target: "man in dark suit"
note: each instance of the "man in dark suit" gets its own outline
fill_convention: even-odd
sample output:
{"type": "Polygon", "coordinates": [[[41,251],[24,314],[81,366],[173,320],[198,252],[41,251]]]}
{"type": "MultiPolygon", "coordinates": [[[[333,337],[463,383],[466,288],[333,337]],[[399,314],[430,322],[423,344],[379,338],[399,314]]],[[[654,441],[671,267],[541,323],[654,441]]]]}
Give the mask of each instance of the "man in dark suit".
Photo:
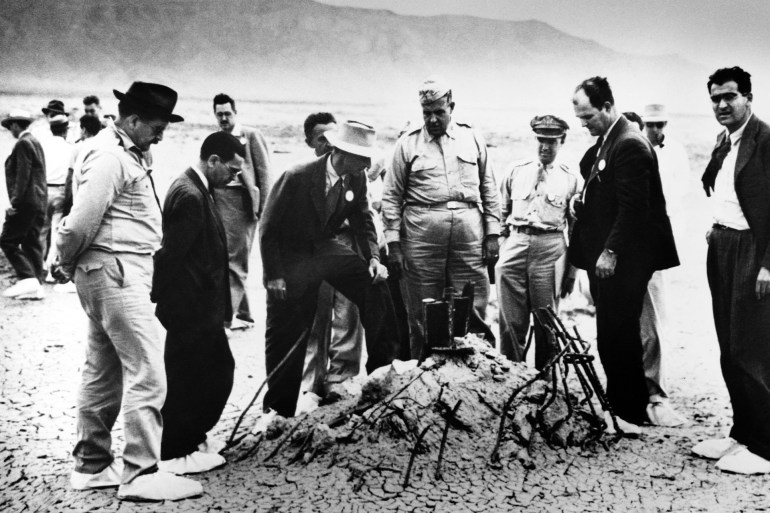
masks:
{"type": "Polygon", "coordinates": [[[770,207],[770,126],[752,114],[751,74],[738,67],[720,69],[710,76],[707,85],[717,121],[727,129],[717,137],[717,143],[702,179],[715,223],[708,233],[707,276],[712,295],[713,315],[721,353],[721,367],[733,409],[733,425],[729,437],[703,441],[693,448],[694,454],[718,460],[717,467],[724,471],[747,474],[770,473],[770,207]]]}
{"type": "Polygon", "coordinates": [[[242,170],[246,150],[237,138],[222,131],[208,136],[202,144],[199,162],[176,179],[169,188],[163,210],[163,237],[161,249],[155,254],[152,299],[157,304],[156,315],[167,330],[165,357],[168,391],[162,411],[164,428],[162,437],[160,469],[177,474],[196,473],[223,465],[225,461],[213,443],[207,443],[206,433],[218,422],[232,388],[234,363],[223,324],[232,313],[228,275],[228,256],[225,230],[210,192],[211,188],[228,183],[242,170]]]}
{"type": "Polygon", "coordinates": [[[246,148],[246,159],[243,171],[238,178],[229,183],[218,186],[212,191],[227,233],[228,249],[230,257],[230,282],[233,317],[226,319],[226,327],[230,329],[246,329],[252,327],[254,320],[251,314],[246,289],[250,259],[257,223],[261,216],[270,187],[270,162],[267,144],[261,132],[255,128],[244,126],[237,122],[237,113],[234,100],[226,94],[220,93],[213,98],[213,109],[220,129],[238,138],[246,148]]]}
{"type": "Polygon", "coordinates": [[[369,167],[374,148],[375,132],[370,126],[350,121],[341,125],[339,130],[327,132],[326,136],[333,148],[331,153],[287,171],[277,181],[268,199],[260,227],[260,239],[265,283],[268,293],[265,343],[266,369],[269,376],[287,356],[284,366],[269,379],[263,409],[272,409],[282,416],[293,416],[296,408],[308,335],[315,313],[318,290],[322,281],[326,281],[358,306],[365,332],[368,355],[366,368],[369,372],[392,361],[399,343],[392,301],[386,286],[387,270],[380,262],[376,233],[367,198],[367,179],[363,169],[369,167]],[[338,239],[337,235],[346,219],[349,223],[358,251],[338,239]]]}
{"type": "Polygon", "coordinates": [[[598,349],[607,379],[607,394],[613,410],[622,420],[619,427],[627,433],[638,432],[637,424],[645,422],[648,397],[643,366],[639,321],[648,281],[654,271],[675,266],[679,263],[669,220],[666,211],[656,156],[648,140],[617,111],[610,86],[605,78],[594,77],[581,82],[572,98],[575,114],[592,135],[599,136],[596,144],[587,151],[580,164],[581,175],[586,179],[582,197],[575,209],[577,218],[569,249],[570,263],[587,271],[596,308],[598,349]]]}

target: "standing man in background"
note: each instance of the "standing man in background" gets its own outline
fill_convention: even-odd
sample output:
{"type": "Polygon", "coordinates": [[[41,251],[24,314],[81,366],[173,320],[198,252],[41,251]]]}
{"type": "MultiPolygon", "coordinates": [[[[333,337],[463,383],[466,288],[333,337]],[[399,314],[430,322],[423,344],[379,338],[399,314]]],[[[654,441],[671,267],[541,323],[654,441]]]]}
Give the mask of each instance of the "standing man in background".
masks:
{"type": "Polygon", "coordinates": [[[655,153],[649,141],[616,109],[613,93],[605,77],[592,77],[580,83],[576,89],[572,99],[575,115],[597,140],[580,161],[580,171],[585,180],[581,207],[573,208],[577,217],[568,251],[570,263],[587,271],[592,295],[596,304],[597,346],[607,380],[607,395],[613,410],[619,416],[618,425],[626,433],[640,433],[638,425],[648,420],[646,409],[649,398],[644,373],[640,332],[640,316],[648,282],[653,271],[677,266],[679,262],[667,213],[655,153]]]}
{"type": "Polygon", "coordinates": [[[226,231],[230,265],[230,283],[233,318],[226,321],[226,329],[245,329],[253,326],[254,320],[250,310],[246,289],[249,267],[249,257],[252,249],[257,223],[261,215],[270,187],[270,165],[268,148],[263,135],[256,129],[240,125],[237,121],[237,112],[234,100],[226,94],[220,93],[213,98],[213,110],[219,126],[221,130],[238,138],[246,146],[246,160],[241,174],[225,186],[215,188],[213,194],[226,231]]]}
{"type": "Polygon", "coordinates": [[[40,235],[45,221],[47,202],[46,169],[44,152],[38,140],[28,130],[33,118],[27,111],[14,111],[0,122],[4,128],[8,129],[17,141],[5,162],[5,177],[10,206],[6,211],[5,220],[0,237],[0,247],[14,270],[18,281],[12,286],[3,291],[3,296],[20,299],[43,299],[44,292],[40,282],[44,274],[43,263],[44,254],[40,235]]]}
{"type": "MultiPolygon", "coordinates": [[[[664,373],[663,345],[671,344],[668,316],[670,273],[667,269],[654,272],[648,283],[643,305],[640,321],[645,376],[649,395],[647,414],[651,423],[655,425],[672,427],[684,424],[686,420],[670,404],[664,373]]],[[[666,202],[666,208],[675,238],[683,235],[685,189],[690,170],[689,161],[683,146],[676,141],[666,136],[665,132],[669,119],[665,106],[660,104],[650,104],[645,107],[643,118],[646,136],[653,146],[658,160],[661,182],[666,202]]]]}
{"type": "Polygon", "coordinates": [[[719,135],[710,161],[702,178],[704,190],[709,197],[714,223],[706,235],[708,244],[707,263],[708,282],[711,290],[714,320],[721,354],[721,368],[733,410],[733,426],[728,437],[703,441],[692,448],[694,453],[707,458],[718,459],[717,468],[730,472],[746,474],[770,473],[770,291],[770,150],[770,126],[752,114],[753,95],[750,74],[739,67],[720,69],[710,76],[707,84],[716,120],[726,129],[719,135]]]}
{"type": "MultiPolygon", "coordinates": [[[[557,308],[559,296],[566,297],[574,285],[575,270],[571,265],[565,275],[567,245],[564,233],[572,221],[569,215],[569,202],[577,192],[577,179],[563,163],[554,163],[566,137],[567,123],[556,116],[547,115],[534,117],[530,123],[538,144],[538,157],[515,166],[503,179],[501,186],[502,212],[504,223],[500,260],[496,267],[500,317],[500,352],[513,361],[524,361],[528,330],[530,325],[530,314],[540,307],[557,308]]],[[[539,370],[558,352],[558,348],[551,346],[545,332],[535,322],[535,367],[539,370]]]]}
{"type": "Polygon", "coordinates": [[[442,78],[431,77],[421,87],[418,93],[425,125],[403,135],[396,144],[391,171],[386,174],[382,208],[391,269],[397,276],[403,272],[410,325],[411,358],[419,358],[423,355],[424,335],[422,316],[422,301],[427,298],[443,298],[443,289],[449,286],[460,292],[468,281],[475,285],[474,309],[479,318],[485,319],[489,292],[488,266],[497,262],[501,215],[499,195],[483,138],[471,125],[454,121],[452,115],[455,105],[450,87],[442,78]]]}

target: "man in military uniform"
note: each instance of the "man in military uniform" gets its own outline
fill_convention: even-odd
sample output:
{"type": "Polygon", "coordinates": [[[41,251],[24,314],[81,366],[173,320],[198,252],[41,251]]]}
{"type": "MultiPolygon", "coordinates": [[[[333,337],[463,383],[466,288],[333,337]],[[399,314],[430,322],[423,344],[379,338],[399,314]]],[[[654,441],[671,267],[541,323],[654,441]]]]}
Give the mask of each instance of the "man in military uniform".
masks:
{"type": "Polygon", "coordinates": [[[450,87],[440,78],[432,77],[425,82],[418,93],[423,112],[424,126],[405,133],[396,144],[391,172],[386,173],[382,207],[392,273],[403,272],[409,318],[411,355],[414,359],[421,356],[424,337],[422,322],[422,299],[440,298],[445,287],[460,289],[469,281],[475,284],[474,310],[484,320],[490,286],[485,267],[497,262],[500,221],[500,205],[498,193],[484,140],[470,125],[454,121],[451,116],[455,105],[450,87]]]}
{"type": "MultiPolygon", "coordinates": [[[[557,307],[559,295],[563,297],[570,292],[574,283],[575,270],[572,266],[565,274],[566,241],[564,232],[571,220],[568,214],[570,200],[577,192],[577,179],[564,164],[554,162],[566,138],[567,123],[558,117],[546,115],[533,118],[530,123],[538,143],[538,158],[518,163],[505,176],[501,185],[502,213],[505,224],[502,231],[504,239],[496,272],[500,313],[500,352],[513,361],[525,361],[524,350],[531,312],[542,307],[557,307]]],[[[545,333],[536,328],[535,337],[535,367],[541,369],[555,353],[555,348],[550,346],[545,333]]]]}

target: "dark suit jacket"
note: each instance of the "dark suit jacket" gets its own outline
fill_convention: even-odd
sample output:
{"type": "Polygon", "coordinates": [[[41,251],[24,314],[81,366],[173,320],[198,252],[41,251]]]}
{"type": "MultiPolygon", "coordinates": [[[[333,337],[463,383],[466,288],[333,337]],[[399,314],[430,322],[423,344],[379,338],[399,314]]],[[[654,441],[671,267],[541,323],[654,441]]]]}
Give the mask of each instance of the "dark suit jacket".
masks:
{"type": "Polygon", "coordinates": [[[606,138],[605,144],[597,158],[597,145],[587,151],[580,164],[581,173],[586,181],[585,202],[575,224],[570,243],[569,254],[570,262],[577,267],[593,272],[597,260],[604,249],[614,250],[620,260],[633,261],[637,264],[650,265],[654,271],[677,266],[679,262],[669,219],[667,214],[655,152],[646,137],[621,116],[606,138]]]}
{"type": "Polygon", "coordinates": [[[280,278],[287,280],[287,291],[294,297],[304,292],[303,271],[309,259],[323,254],[330,247],[329,243],[344,221],[348,220],[361,253],[367,263],[372,256],[379,256],[376,233],[367,198],[367,181],[365,173],[361,172],[349,176],[347,185],[342,194],[342,206],[327,219],[326,210],[326,163],[328,156],[324,156],[314,161],[300,165],[285,172],[276,182],[268,198],[260,225],[260,243],[265,281],[280,278]]]}
{"type": "Polygon", "coordinates": [[[47,207],[47,186],[45,160],[43,149],[37,139],[28,132],[24,132],[16,142],[12,151],[5,163],[6,185],[11,207],[16,208],[22,205],[32,206],[44,212],[47,207]]]}
{"type": "MultiPolygon", "coordinates": [[[[740,143],[734,174],[735,188],[739,203],[755,239],[757,258],[761,266],[770,269],[770,194],[770,126],[759,119],[756,115],[752,115],[745,127],[740,143]]],[[[726,132],[722,132],[717,139],[717,147],[721,144],[726,136],[726,132]]]]}
{"type": "Polygon", "coordinates": [[[167,192],[163,212],[163,239],[161,249],[155,254],[153,284],[151,298],[157,304],[156,315],[167,330],[188,329],[192,327],[211,328],[224,327],[224,322],[232,317],[228,270],[228,253],[224,228],[213,200],[195,171],[191,167],[174,181],[167,192]]]}

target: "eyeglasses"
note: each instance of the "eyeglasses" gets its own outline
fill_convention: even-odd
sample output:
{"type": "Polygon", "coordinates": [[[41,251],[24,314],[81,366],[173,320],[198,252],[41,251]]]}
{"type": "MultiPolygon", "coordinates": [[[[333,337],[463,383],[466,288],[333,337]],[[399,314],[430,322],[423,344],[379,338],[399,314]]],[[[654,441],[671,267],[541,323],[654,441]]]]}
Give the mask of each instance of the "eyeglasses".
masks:
{"type": "Polygon", "coordinates": [[[645,126],[652,128],[662,129],[666,126],[667,122],[647,122],[646,121],[645,126]]]}
{"type": "Polygon", "coordinates": [[[723,99],[726,103],[730,103],[734,101],[740,96],[746,96],[742,93],[728,92],[726,93],[713,95],[710,97],[713,104],[719,104],[723,99]]]}

